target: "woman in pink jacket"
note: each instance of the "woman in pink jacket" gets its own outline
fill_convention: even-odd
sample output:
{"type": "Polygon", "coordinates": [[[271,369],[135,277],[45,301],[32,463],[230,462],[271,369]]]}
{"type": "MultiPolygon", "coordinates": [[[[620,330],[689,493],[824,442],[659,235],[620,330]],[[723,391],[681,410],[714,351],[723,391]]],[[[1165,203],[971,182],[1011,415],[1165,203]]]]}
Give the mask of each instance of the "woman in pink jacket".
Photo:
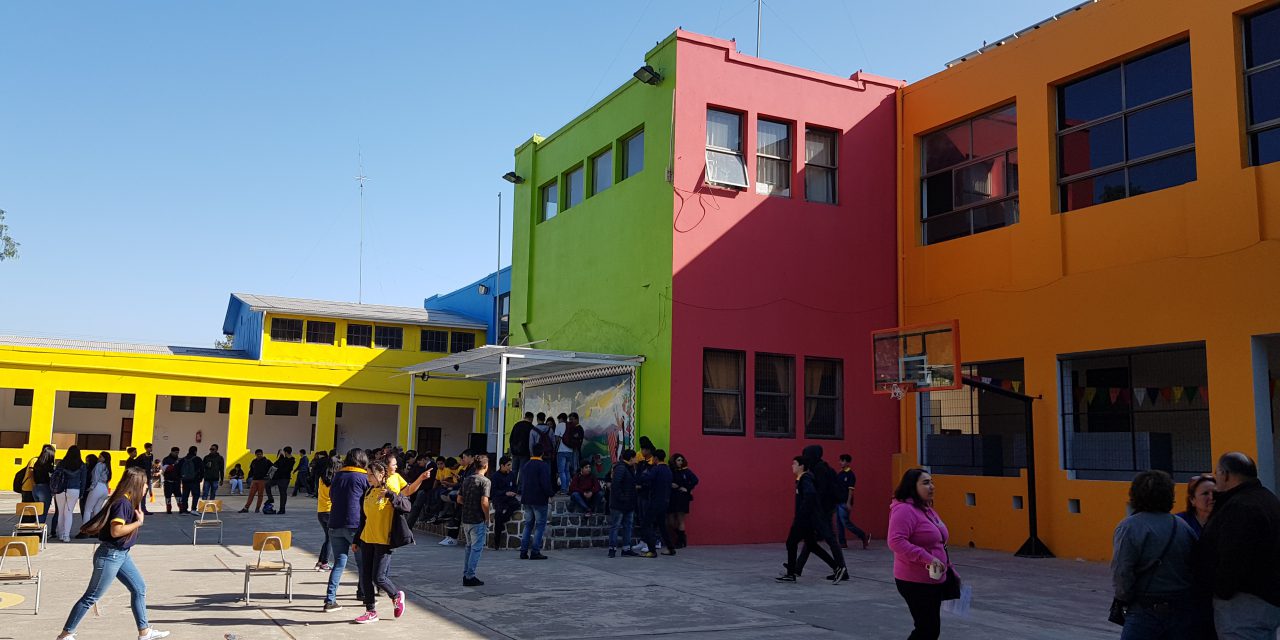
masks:
{"type": "Polygon", "coordinates": [[[940,610],[944,584],[951,566],[945,546],[948,536],[947,529],[933,508],[934,488],[931,475],[922,469],[911,469],[906,472],[894,493],[888,531],[888,544],[894,555],[894,576],[898,590],[908,605],[914,624],[909,640],[936,640],[940,633],[940,610]]]}

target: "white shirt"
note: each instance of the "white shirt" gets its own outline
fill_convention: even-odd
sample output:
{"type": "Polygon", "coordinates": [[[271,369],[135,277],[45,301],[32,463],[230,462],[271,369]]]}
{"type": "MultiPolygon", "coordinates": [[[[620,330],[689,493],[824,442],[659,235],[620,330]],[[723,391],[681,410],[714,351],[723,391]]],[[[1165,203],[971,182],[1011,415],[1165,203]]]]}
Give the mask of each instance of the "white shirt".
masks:
{"type": "Polygon", "coordinates": [[[567,423],[558,423],[555,430],[555,434],[559,442],[558,452],[563,453],[572,453],[573,449],[569,447],[565,444],[563,439],[567,429],[567,423]]]}

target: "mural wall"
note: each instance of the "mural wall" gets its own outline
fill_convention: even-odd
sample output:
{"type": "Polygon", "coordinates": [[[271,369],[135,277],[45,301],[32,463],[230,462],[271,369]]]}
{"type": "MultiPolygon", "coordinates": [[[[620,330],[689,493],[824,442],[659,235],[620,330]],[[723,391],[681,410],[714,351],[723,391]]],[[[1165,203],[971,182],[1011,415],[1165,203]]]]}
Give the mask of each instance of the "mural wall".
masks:
{"type": "Polygon", "coordinates": [[[587,434],[583,449],[583,459],[590,460],[593,454],[601,455],[607,470],[625,446],[634,448],[634,373],[623,374],[538,385],[526,384],[523,391],[523,411],[553,415],[576,411],[587,434]]]}

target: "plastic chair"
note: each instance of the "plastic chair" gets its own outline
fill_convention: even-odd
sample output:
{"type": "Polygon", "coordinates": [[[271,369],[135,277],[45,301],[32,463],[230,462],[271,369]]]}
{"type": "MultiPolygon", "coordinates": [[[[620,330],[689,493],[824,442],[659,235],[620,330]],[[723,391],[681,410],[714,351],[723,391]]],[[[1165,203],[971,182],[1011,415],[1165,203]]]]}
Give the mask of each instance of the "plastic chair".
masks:
{"type": "Polygon", "coordinates": [[[288,601],[292,603],[292,565],[285,558],[284,551],[291,548],[291,531],[268,531],[266,532],[254,532],[252,546],[253,550],[258,551],[257,561],[253,564],[247,564],[245,570],[244,600],[246,605],[250,604],[250,580],[252,575],[277,575],[284,573],[286,580],[286,593],[288,601]],[[262,554],[266,551],[279,551],[279,560],[264,559],[262,554]]]}
{"type": "Polygon", "coordinates": [[[219,544],[222,544],[223,522],[220,518],[223,507],[222,499],[208,500],[200,499],[197,504],[197,510],[200,515],[199,519],[193,522],[193,546],[196,546],[198,533],[202,529],[217,529],[219,536],[219,544]]]}
{"type": "Polygon", "coordinates": [[[44,515],[44,504],[40,502],[18,502],[15,508],[15,513],[18,522],[12,527],[11,536],[16,536],[23,534],[39,533],[41,539],[40,546],[41,550],[47,548],[47,541],[48,529],[46,524],[38,521],[39,517],[44,515]],[[22,522],[25,517],[30,517],[32,522],[22,522]]]}
{"type": "Polygon", "coordinates": [[[34,584],[36,588],[33,613],[38,615],[41,595],[41,572],[33,570],[31,558],[39,553],[39,545],[34,542],[30,536],[11,536],[9,537],[0,537],[0,585],[11,585],[34,584]],[[25,569],[4,568],[5,559],[11,556],[25,558],[25,569]]]}

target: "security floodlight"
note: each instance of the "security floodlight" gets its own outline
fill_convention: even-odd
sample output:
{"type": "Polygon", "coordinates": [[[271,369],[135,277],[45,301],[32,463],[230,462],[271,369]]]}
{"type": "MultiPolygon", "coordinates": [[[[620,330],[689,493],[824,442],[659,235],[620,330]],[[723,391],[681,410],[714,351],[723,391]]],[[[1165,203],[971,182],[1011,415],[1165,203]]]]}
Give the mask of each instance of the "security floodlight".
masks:
{"type": "Polygon", "coordinates": [[[503,175],[502,178],[510,183],[515,184],[521,184],[525,181],[524,178],[518,175],[514,171],[510,171],[503,175]]]}
{"type": "Polygon", "coordinates": [[[633,76],[638,80],[646,84],[657,86],[662,80],[662,75],[657,72],[651,65],[645,65],[634,72],[633,76]]]}
{"type": "Polygon", "coordinates": [[[484,284],[477,284],[477,291],[479,295],[488,295],[489,291],[489,287],[484,284]]]}

